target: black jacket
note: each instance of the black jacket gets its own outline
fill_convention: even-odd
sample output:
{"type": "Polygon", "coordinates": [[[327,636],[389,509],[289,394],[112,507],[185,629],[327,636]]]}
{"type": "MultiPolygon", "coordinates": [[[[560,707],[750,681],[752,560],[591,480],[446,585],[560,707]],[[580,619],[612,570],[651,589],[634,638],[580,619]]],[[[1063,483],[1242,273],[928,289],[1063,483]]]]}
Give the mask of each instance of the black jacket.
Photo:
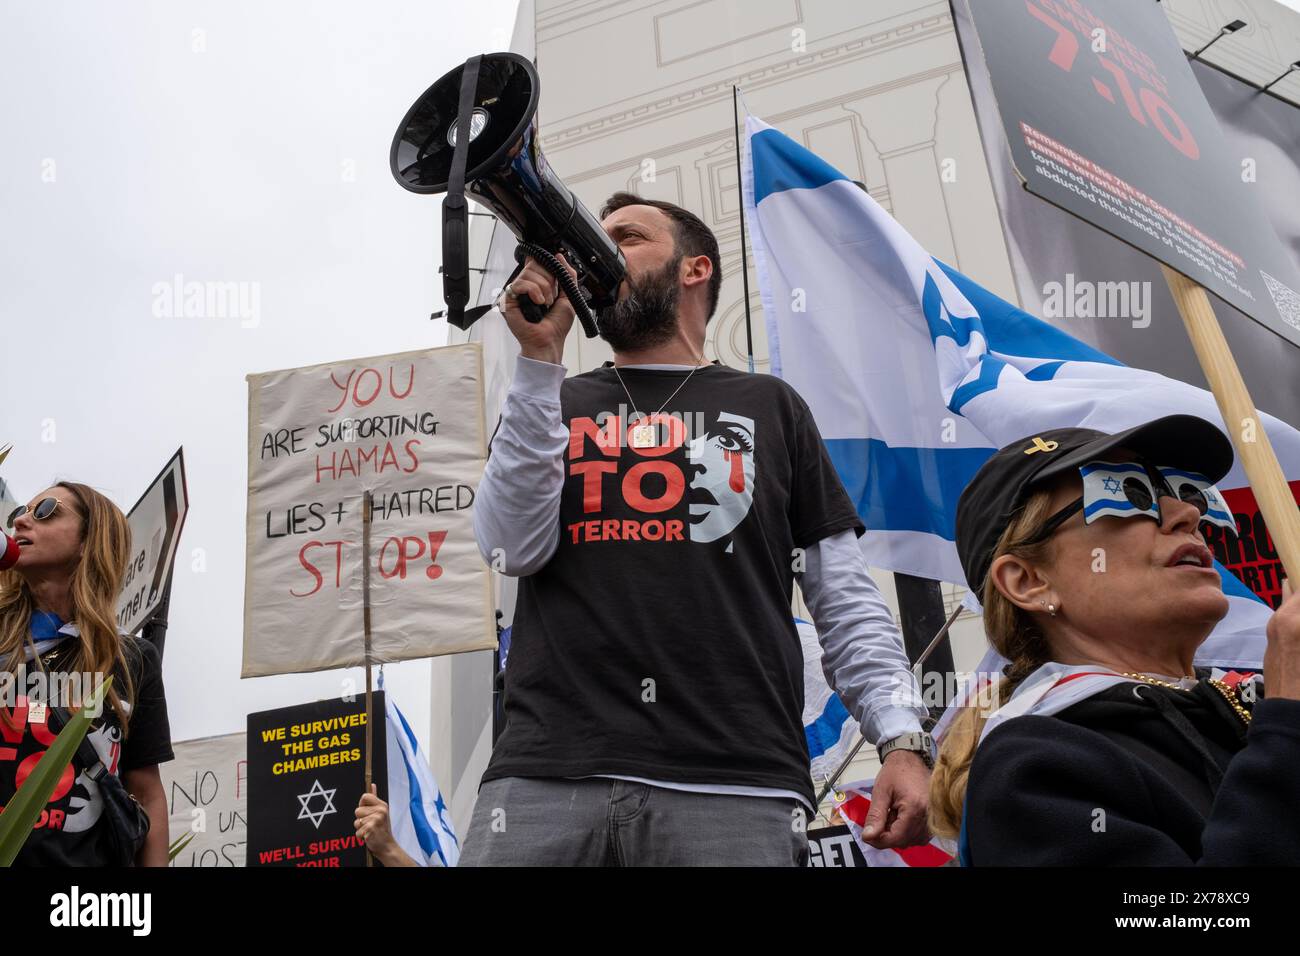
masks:
{"type": "Polygon", "coordinates": [[[974,865],[1076,866],[1085,865],[1300,865],[1300,700],[1261,700],[1254,708],[1250,730],[1217,690],[1203,681],[1191,692],[1134,683],[1119,684],[1051,716],[1022,716],[995,728],[976,750],[968,783],[965,825],[969,862],[974,865]]]}

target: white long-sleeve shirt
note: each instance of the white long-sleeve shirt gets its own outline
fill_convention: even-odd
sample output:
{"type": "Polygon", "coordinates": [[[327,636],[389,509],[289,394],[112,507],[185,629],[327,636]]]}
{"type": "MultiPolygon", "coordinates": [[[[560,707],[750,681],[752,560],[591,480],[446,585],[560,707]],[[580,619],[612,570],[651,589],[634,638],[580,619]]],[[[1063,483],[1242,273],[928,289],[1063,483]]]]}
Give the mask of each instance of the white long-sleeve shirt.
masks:
{"type": "MultiPolygon", "coordinates": [[[[561,416],[560,390],[567,371],[564,366],[518,356],[514,379],[505,399],[486,468],[476,493],[473,517],[476,538],[483,557],[495,570],[515,577],[533,574],[547,564],[559,545],[561,496],[565,475],[563,456],[570,437],[561,416]]],[[[805,571],[796,574],[823,648],[823,669],[829,682],[858,722],[864,736],[877,744],[918,729],[925,709],[908,705],[920,699],[895,621],[868,570],[853,529],[824,538],[805,550],[805,571]]],[[[789,791],[722,785],[690,785],[646,780],[654,785],[707,792],[799,796],[789,791]]],[[[689,365],[645,365],[630,368],[689,370],[689,365]]]]}

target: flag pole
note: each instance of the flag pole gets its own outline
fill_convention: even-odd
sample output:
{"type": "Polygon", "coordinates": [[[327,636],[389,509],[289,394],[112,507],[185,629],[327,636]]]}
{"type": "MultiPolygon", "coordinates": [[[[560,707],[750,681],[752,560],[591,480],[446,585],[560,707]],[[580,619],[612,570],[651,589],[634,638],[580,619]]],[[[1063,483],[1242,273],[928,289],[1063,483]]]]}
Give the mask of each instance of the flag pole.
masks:
{"type": "MultiPolygon", "coordinates": [[[[372,761],[373,729],[372,662],[372,640],[370,582],[372,505],[372,493],[367,489],[363,499],[362,532],[363,569],[362,573],[363,593],[363,616],[365,679],[365,742],[364,793],[368,794],[371,788],[373,767],[372,761]]],[[[366,851],[366,867],[373,867],[373,856],[368,845],[366,851]]]]}
{"type": "Polygon", "coordinates": [[[1162,270],[1179,311],[1202,369],[1210,385],[1229,435],[1260,508],[1288,578],[1294,581],[1300,572],[1300,512],[1275,455],[1269,438],[1230,350],[1204,287],[1163,263],[1162,270]]]}
{"type": "MultiPolygon", "coordinates": [[[[867,740],[864,736],[860,736],[858,742],[844,759],[831,777],[827,779],[814,805],[819,808],[867,740]]],[[[913,670],[923,665],[946,636],[962,610],[962,605],[958,603],[942,626],[915,662],[911,666],[913,670]]]]}
{"type": "Polygon", "coordinates": [[[741,271],[742,275],[748,357],[748,371],[753,374],[755,370],[747,260],[745,218],[745,205],[743,191],[743,171],[741,161],[739,120],[738,113],[738,87],[733,84],[733,131],[735,135],[735,147],[738,193],[740,200],[740,231],[741,271]]]}

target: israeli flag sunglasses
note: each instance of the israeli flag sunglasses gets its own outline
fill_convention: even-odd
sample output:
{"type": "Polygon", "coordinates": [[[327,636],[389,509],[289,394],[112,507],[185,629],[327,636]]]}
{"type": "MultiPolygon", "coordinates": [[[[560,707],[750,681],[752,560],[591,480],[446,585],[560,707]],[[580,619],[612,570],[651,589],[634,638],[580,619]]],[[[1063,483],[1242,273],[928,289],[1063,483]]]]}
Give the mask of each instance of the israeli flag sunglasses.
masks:
{"type": "Polygon", "coordinates": [[[1155,467],[1139,462],[1111,462],[1095,461],[1081,466],[1079,470],[1084,484],[1083,495],[1052,516],[1025,544],[1037,543],[1047,538],[1068,519],[1082,509],[1086,524],[1105,516],[1124,517],[1147,517],[1162,523],[1159,499],[1168,496],[1193,505],[1201,515],[1201,520],[1218,526],[1235,535],[1236,525],[1230,510],[1218,489],[1204,475],[1170,467],[1155,467]]]}

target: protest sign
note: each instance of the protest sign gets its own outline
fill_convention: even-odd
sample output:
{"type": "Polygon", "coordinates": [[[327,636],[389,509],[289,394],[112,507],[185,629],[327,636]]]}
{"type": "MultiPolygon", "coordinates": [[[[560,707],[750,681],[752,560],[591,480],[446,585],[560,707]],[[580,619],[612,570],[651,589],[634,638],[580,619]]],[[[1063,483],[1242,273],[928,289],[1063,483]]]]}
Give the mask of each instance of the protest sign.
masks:
{"type": "MultiPolygon", "coordinates": [[[[364,791],[366,712],[364,698],[358,694],[353,700],[331,699],[248,715],[248,827],[247,860],[249,866],[365,866],[365,849],[354,828],[354,812],[364,791]]],[[[373,772],[380,798],[387,799],[383,691],[375,692],[373,772]]]]}
{"type": "Polygon", "coordinates": [[[368,490],[373,496],[369,602],[373,627],[373,662],[388,662],[494,647],[495,637],[489,571],[477,549],[470,510],[486,456],[481,380],[481,346],[471,344],[249,375],[249,473],[243,677],[318,670],[365,663],[363,633],[362,500],[368,490]]]}
{"type": "Polygon", "coordinates": [[[244,867],[248,831],[247,818],[247,767],[244,732],[174,743],[175,759],[159,766],[168,806],[170,838],[173,842],[192,834],[172,863],[176,867],[244,867]]]}
{"type": "Polygon", "coordinates": [[[1009,0],[971,4],[971,14],[1017,173],[1030,191],[1138,248],[1211,291],[1291,343],[1300,344],[1300,273],[1275,234],[1249,170],[1249,159],[1232,153],[1160,5],[1129,0],[1009,0]]]}
{"type": "Polygon", "coordinates": [[[807,835],[810,852],[808,866],[832,868],[865,867],[869,865],[847,824],[807,830],[807,835]]]}
{"type": "Polygon", "coordinates": [[[132,549],[118,603],[118,628],[125,633],[134,633],[149,621],[165,599],[181,530],[189,508],[182,448],[178,450],[127,515],[132,537],[132,549]]]}

